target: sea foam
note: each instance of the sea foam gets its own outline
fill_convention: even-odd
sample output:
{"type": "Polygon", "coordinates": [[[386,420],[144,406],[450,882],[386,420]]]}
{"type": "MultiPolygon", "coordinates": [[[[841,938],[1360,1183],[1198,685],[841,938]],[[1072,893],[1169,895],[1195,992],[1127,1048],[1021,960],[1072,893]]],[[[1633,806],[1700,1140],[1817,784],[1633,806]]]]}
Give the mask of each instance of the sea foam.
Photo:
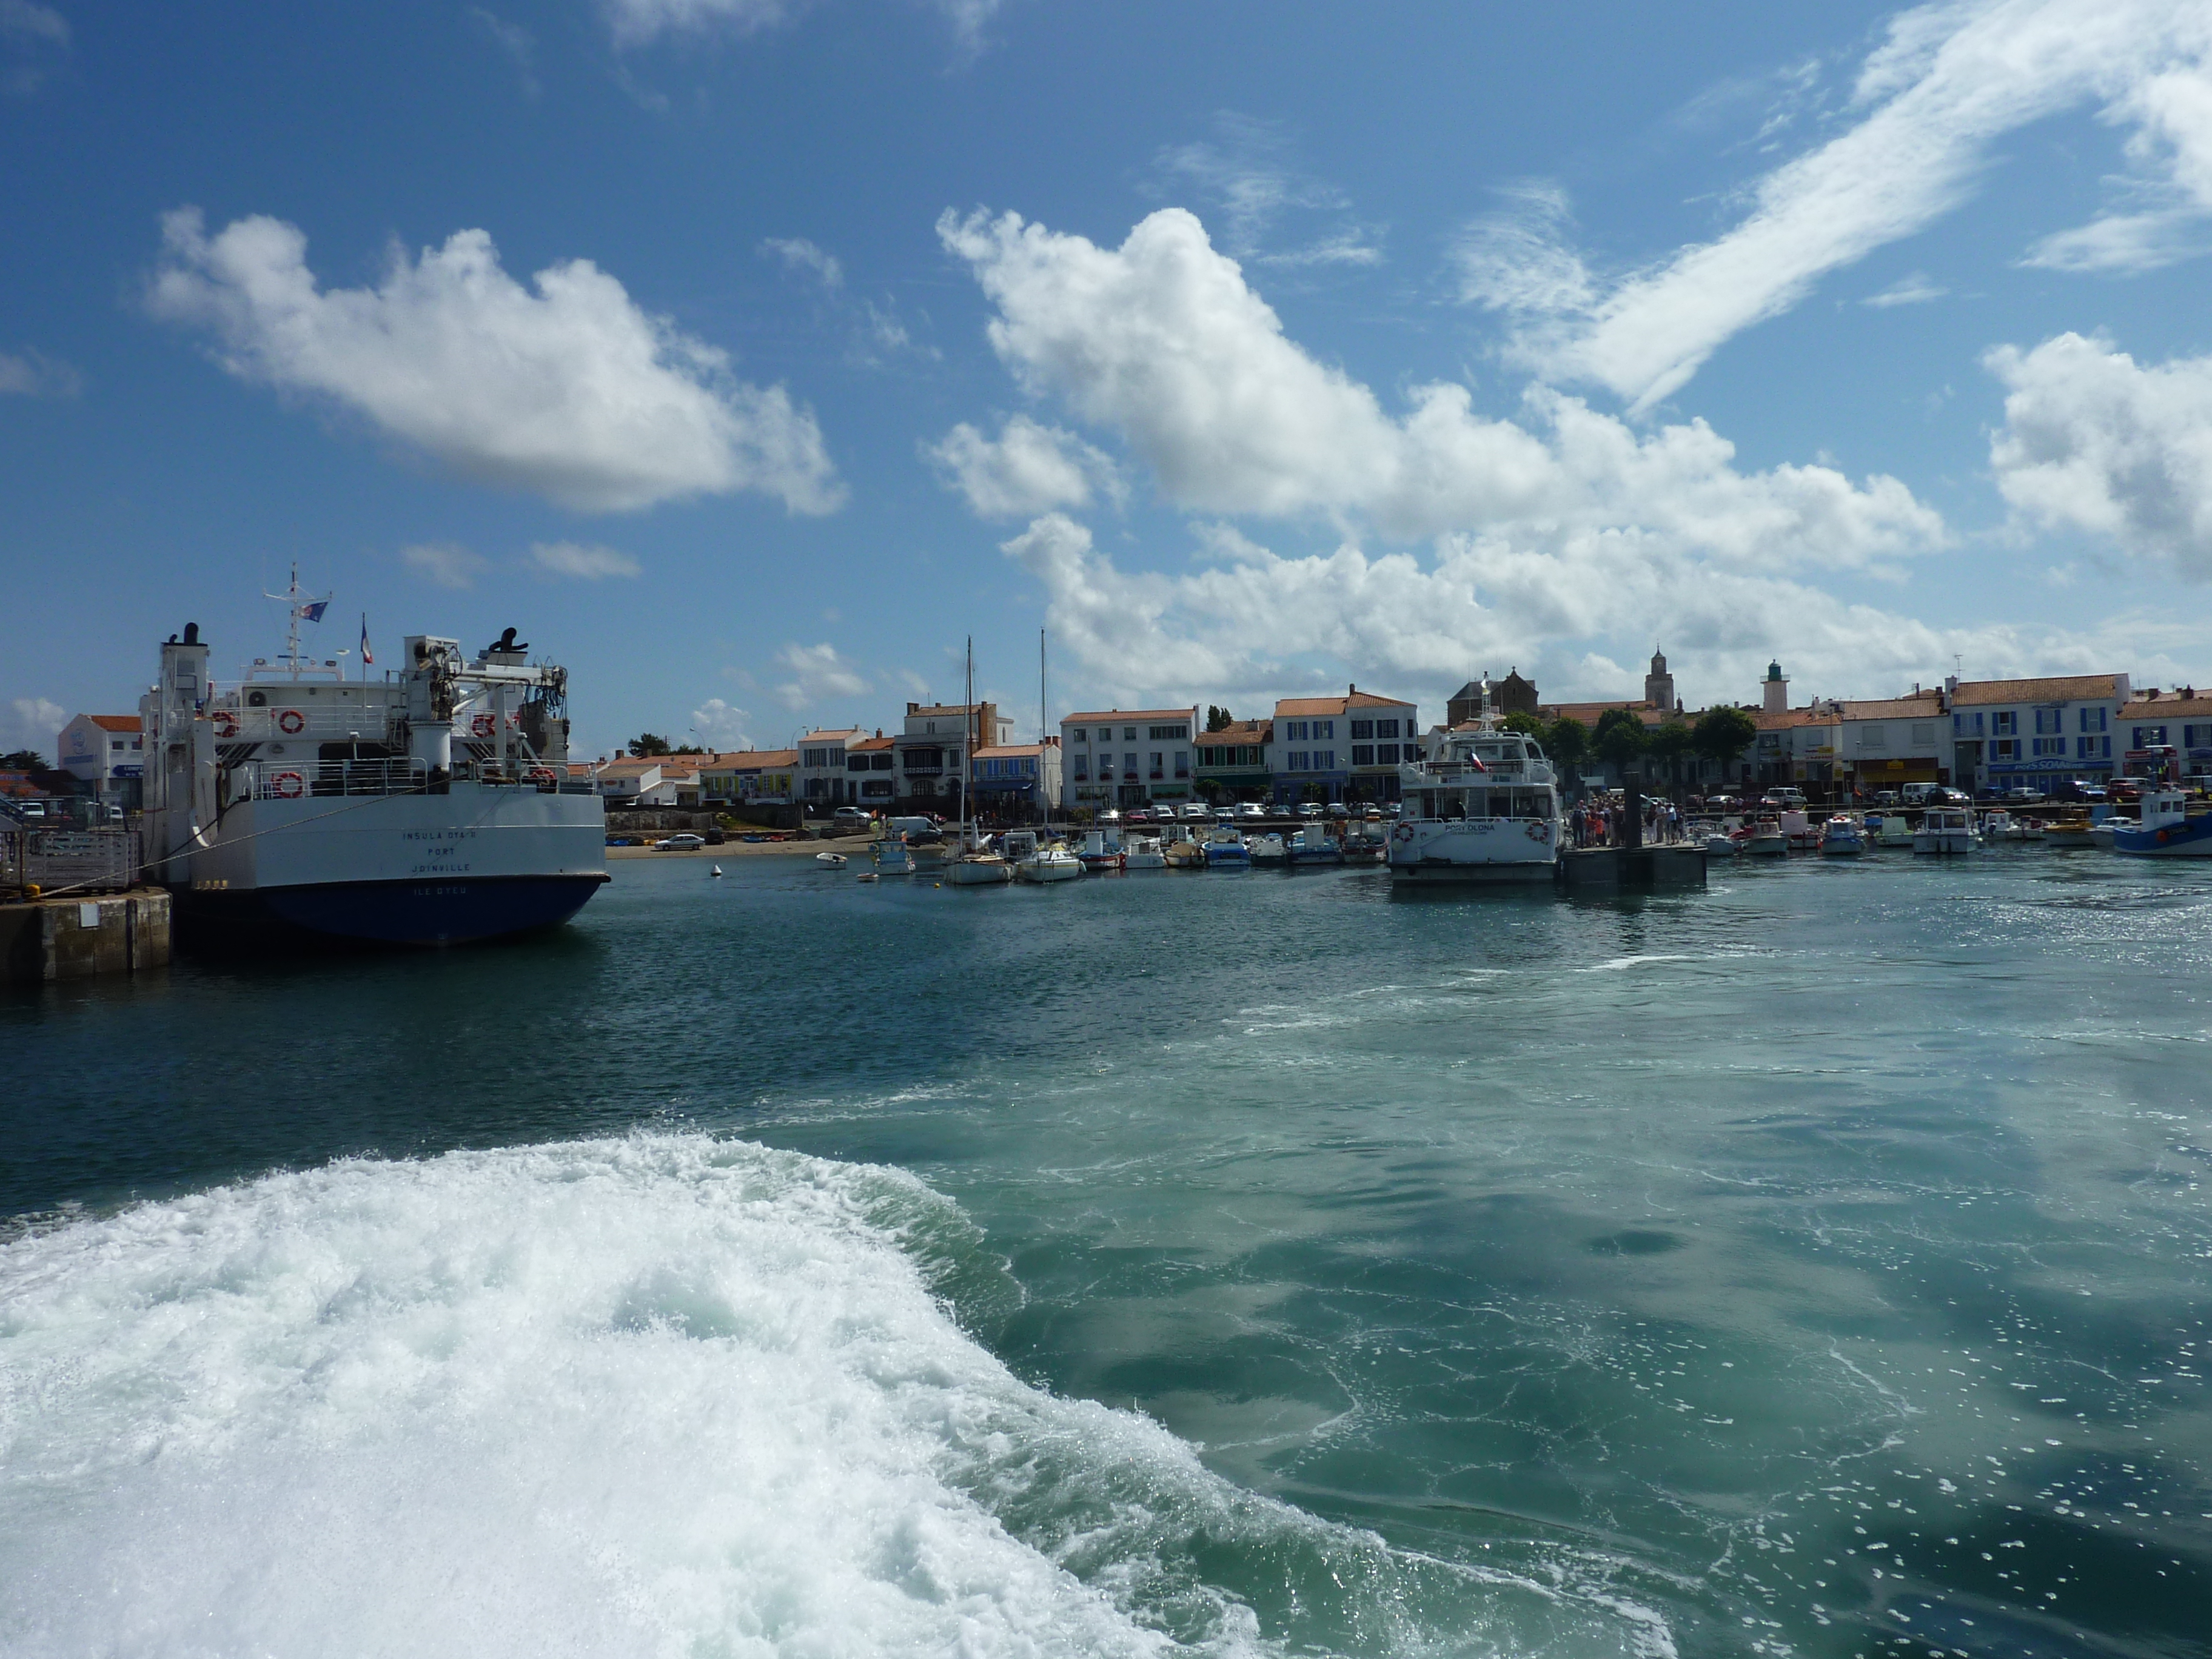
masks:
{"type": "Polygon", "coordinates": [[[1017,1292],[957,1207],[910,1176],[701,1136],[646,1135],[400,1162],[354,1159],[27,1232],[0,1249],[0,1641],[10,1655],[1127,1655],[1299,1650],[1668,1651],[1663,1628],[1551,1583],[1429,1560],[1224,1482],[1157,1423],[1026,1385],[963,1330],[950,1310],[1017,1292]]]}

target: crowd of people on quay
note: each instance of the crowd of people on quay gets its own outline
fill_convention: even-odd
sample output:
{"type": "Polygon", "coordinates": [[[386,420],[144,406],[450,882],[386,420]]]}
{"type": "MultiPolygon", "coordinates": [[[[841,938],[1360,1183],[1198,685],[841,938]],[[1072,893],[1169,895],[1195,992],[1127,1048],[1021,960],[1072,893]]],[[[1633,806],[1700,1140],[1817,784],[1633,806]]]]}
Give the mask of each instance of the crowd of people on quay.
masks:
{"type": "MultiPolygon", "coordinates": [[[[1625,800],[1599,798],[1576,804],[1568,813],[1568,826],[1574,847],[1580,848],[1617,847],[1626,844],[1624,817],[1628,809],[1625,800]]],[[[1683,822],[1680,807],[1663,800],[1646,798],[1641,805],[1642,831],[1641,845],[1672,843],[1681,840],[1683,822]]]]}

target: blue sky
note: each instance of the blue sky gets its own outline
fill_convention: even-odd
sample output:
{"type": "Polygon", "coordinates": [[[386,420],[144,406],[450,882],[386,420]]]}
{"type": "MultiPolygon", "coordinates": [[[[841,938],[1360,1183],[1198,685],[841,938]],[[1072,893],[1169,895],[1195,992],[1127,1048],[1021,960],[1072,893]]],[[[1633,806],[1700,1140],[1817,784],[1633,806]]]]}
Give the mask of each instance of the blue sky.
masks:
{"type": "Polygon", "coordinates": [[[2212,572],[2212,4],[2017,0],[1929,7],[1079,7],[1043,0],[632,0],[181,8],[0,0],[1,742],[44,741],[70,712],[129,708],[161,636],[198,619],[226,661],[268,653],[288,562],[335,599],[324,650],[428,630],[479,644],[508,623],[573,671],[580,741],[601,750],[640,728],[775,745],[805,725],[890,722],[908,696],[957,695],[962,638],[975,635],[981,685],[1034,720],[1037,630],[1051,638],[1054,704],[1264,702],[1351,680],[1437,705],[1469,672],[1519,665],[1551,696],[1632,695],[1656,641],[1691,700],[1748,699],[1770,655],[1807,695],[1885,696],[1942,676],[2123,669],[2144,684],[2212,681],[2203,581],[2212,572]]]}

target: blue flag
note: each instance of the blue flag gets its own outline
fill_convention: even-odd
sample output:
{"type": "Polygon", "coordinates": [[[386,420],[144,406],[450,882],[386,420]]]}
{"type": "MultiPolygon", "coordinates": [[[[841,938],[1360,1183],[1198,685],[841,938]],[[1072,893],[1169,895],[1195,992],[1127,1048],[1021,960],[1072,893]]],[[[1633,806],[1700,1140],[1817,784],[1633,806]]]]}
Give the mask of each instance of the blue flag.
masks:
{"type": "Polygon", "coordinates": [[[303,619],[319,623],[327,605],[328,600],[319,600],[301,606],[299,613],[303,619]]]}

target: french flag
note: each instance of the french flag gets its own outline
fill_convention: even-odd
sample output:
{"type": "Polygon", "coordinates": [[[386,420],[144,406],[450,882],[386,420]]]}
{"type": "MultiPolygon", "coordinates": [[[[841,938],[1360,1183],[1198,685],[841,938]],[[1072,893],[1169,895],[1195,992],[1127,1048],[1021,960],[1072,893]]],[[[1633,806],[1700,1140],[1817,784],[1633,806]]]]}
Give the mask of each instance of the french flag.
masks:
{"type": "Polygon", "coordinates": [[[373,665],[374,658],[367,629],[365,612],[362,619],[360,646],[360,656],[362,664],[373,665]]]}

